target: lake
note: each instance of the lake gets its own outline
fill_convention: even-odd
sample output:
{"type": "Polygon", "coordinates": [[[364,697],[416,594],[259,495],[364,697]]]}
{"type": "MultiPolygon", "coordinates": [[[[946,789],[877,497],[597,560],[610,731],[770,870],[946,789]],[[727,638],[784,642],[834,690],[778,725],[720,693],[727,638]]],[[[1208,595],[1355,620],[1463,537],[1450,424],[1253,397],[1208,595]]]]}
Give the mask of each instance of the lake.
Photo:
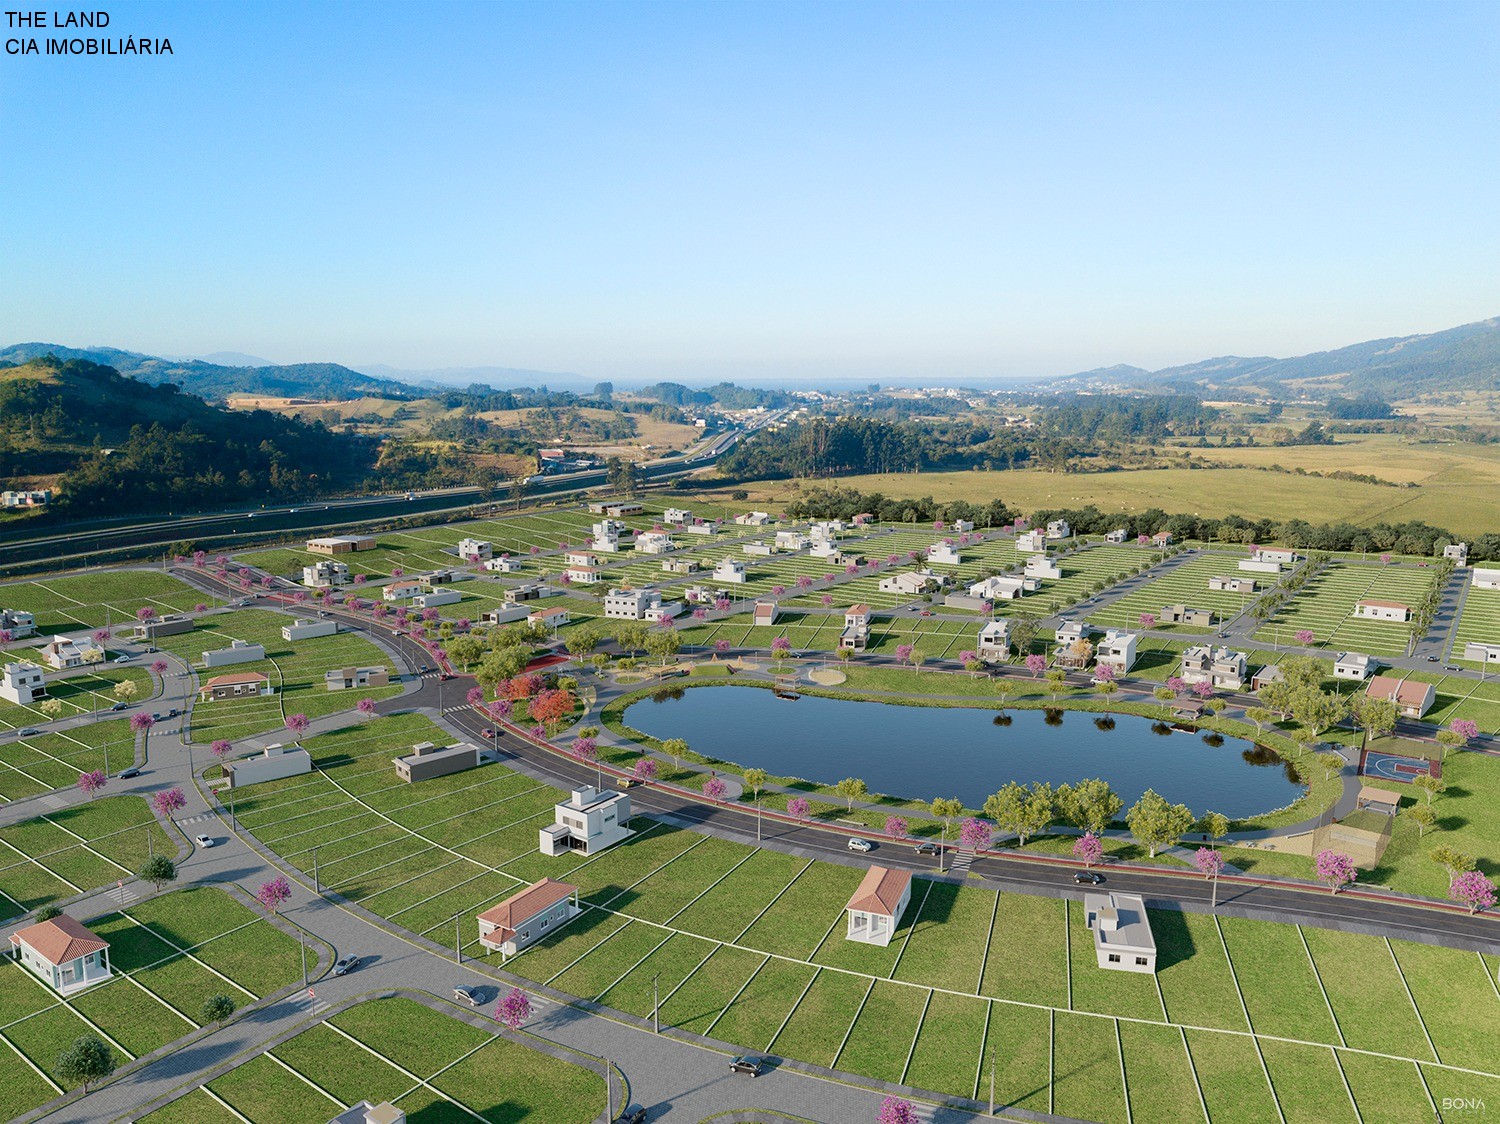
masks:
{"type": "Polygon", "coordinates": [[[1012,710],[1002,717],[992,710],[914,706],[820,698],[777,699],[771,690],[733,686],[666,690],[628,707],[625,721],[636,729],[661,739],[680,737],[701,755],[829,785],[851,775],[864,780],[872,792],[923,800],[956,796],[976,809],[1007,781],[1065,783],[1093,777],[1105,779],[1129,807],[1148,787],[1201,815],[1209,810],[1240,819],[1286,806],[1304,794],[1289,766],[1276,754],[1247,740],[1174,728],[1138,716],[1112,715],[1112,728],[1100,729],[1099,714],[1079,711],[1012,710]]]}

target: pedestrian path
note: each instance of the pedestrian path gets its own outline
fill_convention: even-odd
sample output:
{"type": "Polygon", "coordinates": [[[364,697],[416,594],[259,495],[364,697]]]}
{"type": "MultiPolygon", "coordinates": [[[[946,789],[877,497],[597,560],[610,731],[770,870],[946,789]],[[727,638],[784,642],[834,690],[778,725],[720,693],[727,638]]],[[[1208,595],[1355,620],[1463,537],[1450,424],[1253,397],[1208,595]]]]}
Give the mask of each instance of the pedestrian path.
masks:
{"type": "Polygon", "coordinates": [[[286,1006],[295,1009],[300,1016],[312,1015],[322,1018],[330,1008],[330,1004],[325,1000],[317,996],[315,988],[310,987],[304,992],[298,993],[288,998],[285,1002],[286,1006]]]}
{"type": "Polygon", "coordinates": [[[967,876],[975,857],[975,853],[971,850],[958,850],[955,855],[949,869],[950,873],[961,876],[967,876]]]}

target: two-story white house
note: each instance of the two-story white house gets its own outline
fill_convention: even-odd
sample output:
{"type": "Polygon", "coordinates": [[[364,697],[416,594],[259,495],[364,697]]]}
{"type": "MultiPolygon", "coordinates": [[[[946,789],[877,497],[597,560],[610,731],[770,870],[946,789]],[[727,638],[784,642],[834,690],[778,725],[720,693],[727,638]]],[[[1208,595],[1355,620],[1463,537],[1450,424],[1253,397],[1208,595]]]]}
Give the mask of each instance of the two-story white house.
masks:
{"type": "Polygon", "coordinates": [[[952,565],[956,566],[963,564],[959,551],[953,543],[946,541],[940,541],[929,546],[927,552],[927,559],[929,564],[952,565]]]}
{"type": "Polygon", "coordinates": [[[979,659],[993,663],[1003,662],[1009,658],[1010,650],[1009,631],[1009,619],[999,618],[986,623],[980,628],[977,638],[976,654],[979,659]]]}
{"type": "Polygon", "coordinates": [[[522,567],[522,561],[507,554],[499,557],[492,557],[483,563],[483,567],[487,572],[502,573],[514,573],[520,571],[522,567]]]}
{"type": "Polygon", "coordinates": [[[27,611],[8,609],[0,609],[0,631],[9,632],[13,640],[23,639],[35,635],[36,631],[34,615],[27,611]]]}
{"type": "Polygon", "coordinates": [[[1031,530],[1018,535],[1016,539],[1016,550],[1025,553],[1043,553],[1047,550],[1045,533],[1040,530],[1031,530]]]}
{"type": "Polygon", "coordinates": [[[493,546],[491,542],[470,537],[459,540],[455,551],[461,559],[472,562],[483,562],[491,558],[493,553],[493,546]]]}
{"type": "Polygon", "coordinates": [[[606,518],[593,524],[591,531],[591,547],[594,551],[602,553],[618,553],[621,548],[621,536],[629,533],[628,527],[618,520],[606,518]]]}
{"type": "Polygon", "coordinates": [[[859,603],[847,608],[844,615],[844,628],[840,637],[840,648],[855,651],[864,651],[868,644],[871,626],[871,612],[869,604],[859,603]]]}
{"type": "Polygon", "coordinates": [[[1067,519],[1058,519],[1047,522],[1046,531],[1046,538],[1054,540],[1065,539],[1071,536],[1072,531],[1067,519]]]}
{"type": "Polygon", "coordinates": [[[689,522],[692,518],[691,512],[685,509],[673,507],[667,507],[663,513],[663,522],[668,524],[681,525],[689,522]]]}
{"type": "Polygon", "coordinates": [[[325,559],[302,568],[302,584],[310,588],[330,588],[350,584],[350,574],[347,564],[330,559],[325,559]]]}
{"type": "Polygon", "coordinates": [[[1222,646],[1215,648],[1205,644],[1190,647],[1183,652],[1179,674],[1184,681],[1191,684],[1206,682],[1219,689],[1235,691],[1242,689],[1247,673],[1247,657],[1245,653],[1222,646]]]}
{"type": "Polygon", "coordinates": [[[747,582],[747,575],[744,563],[734,559],[724,558],[716,565],[711,575],[713,580],[734,584],[743,584],[747,582]]]}
{"type": "Polygon", "coordinates": [[[1108,629],[1103,639],[1095,646],[1095,664],[1112,667],[1116,676],[1122,676],[1128,673],[1132,666],[1136,657],[1137,637],[1135,633],[1117,629],[1108,629]]]}
{"type": "Polygon", "coordinates": [[[631,815],[629,794],[586,787],[573,790],[568,800],[554,806],[554,825],[539,829],[540,853],[552,856],[574,850],[586,856],[596,854],[631,835],[628,825],[631,815]]]}
{"type": "Polygon", "coordinates": [[[637,553],[658,555],[669,553],[675,549],[675,544],[670,534],[663,532],[648,531],[637,535],[635,542],[635,549],[637,553]]]}
{"type": "Polygon", "coordinates": [[[1056,580],[1061,578],[1061,570],[1056,561],[1044,554],[1035,554],[1027,559],[1023,571],[1026,576],[1040,580],[1045,579],[1056,580]]]}
{"type": "Polygon", "coordinates": [[[0,698],[15,704],[28,705],[46,696],[45,673],[43,667],[28,661],[6,662],[0,669],[0,698]]]}
{"type": "Polygon", "coordinates": [[[90,637],[71,638],[66,636],[58,635],[39,649],[43,659],[55,670],[66,670],[103,662],[104,649],[90,637]]]}

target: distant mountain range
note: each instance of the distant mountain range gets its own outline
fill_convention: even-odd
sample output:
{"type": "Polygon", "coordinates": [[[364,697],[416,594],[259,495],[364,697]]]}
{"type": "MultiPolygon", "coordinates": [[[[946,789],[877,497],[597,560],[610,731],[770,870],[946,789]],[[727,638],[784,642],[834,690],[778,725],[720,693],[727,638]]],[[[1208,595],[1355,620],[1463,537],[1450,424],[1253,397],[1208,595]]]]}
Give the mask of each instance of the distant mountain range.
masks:
{"type": "Polygon", "coordinates": [[[1120,384],[1178,390],[1262,390],[1271,394],[1305,393],[1314,397],[1373,395],[1393,399],[1430,391],[1450,391],[1500,388],[1500,318],[1493,318],[1434,333],[1387,338],[1292,358],[1226,356],[1154,371],[1123,365],[1086,371],[1059,381],[1064,384],[1120,384]]]}

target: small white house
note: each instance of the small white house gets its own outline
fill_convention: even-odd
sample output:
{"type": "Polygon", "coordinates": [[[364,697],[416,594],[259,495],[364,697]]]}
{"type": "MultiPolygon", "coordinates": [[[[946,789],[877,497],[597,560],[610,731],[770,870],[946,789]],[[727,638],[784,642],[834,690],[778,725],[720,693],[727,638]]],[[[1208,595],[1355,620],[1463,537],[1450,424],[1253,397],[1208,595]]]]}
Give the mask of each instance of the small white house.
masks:
{"type": "Polygon", "coordinates": [[[1242,571],[1275,574],[1279,574],[1283,566],[1277,561],[1265,561],[1254,558],[1240,559],[1236,566],[1242,571]]]}
{"type": "Polygon", "coordinates": [[[325,688],[330,691],[375,688],[388,686],[390,671],[383,665],[331,669],[325,672],[325,688]]]}
{"type": "Polygon", "coordinates": [[[540,852],[550,856],[572,851],[588,856],[596,854],[629,836],[631,832],[627,826],[631,815],[629,795],[607,790],[599,791],[589,785],[573,791],[567,801],[554,805],[554,825],[539,829],[540,852]]]}
{"type": "Polygon", "coordinates": [[[877,867],[870,868],[846,906],[846,939],[881,946],[887,946],[899,925],[901,917],[910,900],[911,892],[911,874],[907,871],[877,867]]]}
{"type": "Polygon", "coordinates": [[[659,555],[671,552],[675,549],[675,545],[669,533],[652,531],[639,534],[635,541],[635,549],[638,553],[659,555]]]}
{"type": "Polygon", "coordinates": [[[662,594],[657,590],[611,589],[603,600],[605,618],[654,621],[677,616],[683,607],[681,602],[664,603],[662,594]]]}
{"type": "Polygon", "coordinates": [[[620,551],[620,535],[628,533],[628,526],[614,519],[605,519],[593,524],[591,546],[597,552],[614,553],[620,551]]]}
{"type": "Polygon", "coordinates": [[[687,510],[674,507],[669,507],[665,509],[662,519],[665,523],[677,525],[688,523],[692,518],[691,512],[687,510]]]}
{"type": "Polygon", "coordinates": [[[1254,593],[1256,589],[1255,579],[1220,575],[1215,575],[1208,578],[1208,589],[1212,591],[1220,591],[1241,594],[1247,594],[1254,593]]]}
{"type": "Polygon", "coordinates": [[[955,519],[952,524],[952,528],[955,533],[963,534],[973,532],[975,526],[972,520],[955,519]]]}
{"type": "Polygon", "coordinates": [[[782,530],[775,532],[774,543],[777,548],[790,551],[799,551],[806,548],[810,543],[808,536],[795,530],[782,530]]]}
{"type": "Polygon", "coordinates": [[[753,626],[768,627],[774,626],[779,612],[779,607],[775,601],[755,601],[753,609],[753,626]]]}
{"type": "Polygon", "coordinates": [[[1144,902],[1140,895],[1115,892],[1099,894],[1091,893],[1084,895],[1087,924],[1092,933],[1098,966],[1104,969],[1154,974],[1156,967],[1157,949],[1144,902]]]}
{"type": "Polygon", "coordinates": [[[987,622],[979,631],[977,639],[976,656],[988,662],[1002,662],[1009,658],[1010,641],[1008,637],[1009,619],[1002,618],[987,622]]]}
{"type": "Polygon", "coordinates": [[[1406,604],[1389,600],[1367,599],[1357,602],[1354,615],[1364,619],[1392,622],[1405,622],[1411,619],[1411,609],[1406,604]]]}
{"type": "Polygon", "coordinates": [[[14,641],[32,636],[36,633],[34,614],[20,610],[0,609],[0,631],[8,631],[14,641]]]}
{"type": "Polygon", "coordinates": [[[46,696],[45,673],[43,667],[28,661],[6,662],[0,669],[0,698],[15,704],[28,705],[46,696]]]}
{"type": "Polygon", "coordinates": [[[345,563],[329,559],[325,559],[302,568],[302,584],[310,588],[329,588],[349,584],[350,580],[349,568],[345,563]]]}
{"type": "Polygon", "coordinates": [[[1058,645],[1068,645],[1088,636],[1088,628],[1081,622],[1064,618],[1059,624],[1055,631],[1055,640],[1058,645]]]}
{"type": "Polygon", "coordinates": [[[763,526],[772,522],[772,518],[768,513],[761,511],[750,511],[734,517],[734,522],[739,525],[752,526],[763,526]]]}
{"type": "Polygon", "coordinates": [[[1364,681],[1374,674],[1378,663],[1368,654],[1353,652],[1340,652],[1336,657],[1334,664],[1334,678],[1358,681],[1364,681]]]}
{"type": "Polygon", "coordinates": [[[277,743],[266,747],[258,753],[237,760],[224,763],[222,767],[231,789],[310,773],[312,769],[310,754],[300,746],[286,747],[277,743]]]}
{"type": "Polygon", "coordinates": [[[1500,590],[1500,569],[1481,567],[1474,567],[1471,572],[1471,584],[1473,588],[1478,589],[1500,590]]]}
{"type": "Polygon", "coordinates": [[[1025,553],[1043,553],[1047,550],[1045,533],[1039,530],[1031,530],[1018,535],[1016,539],[1016,550],[1025,553]]]}
{"type": "Polygon", "coordinates": [[[1444,545],[1442,555],[1444,559],[1454,562],[1456,566],[1466,566],[1468,557],[1468,544],[1462,542],[1444,545]]]}
{"type": "Polygon", "coordinates": [[[684,533],[706,537],[712,537],[717,533],[718,527],[717,523],[710,521],[700,521],[685,523],[682,528],[684,533]]]}
{"type": "Polygon", "coordinates": [[[109,978],[112,974],[109,962],[109,944],[71,917],[63,915],[24,927],[9,935],[11,956],[60,995],[67,996],[109,978]]]}
{"type": "Polygon", "coordinates": [[[939,589],[947,584],[947,578],[925,569],[883,577],[878,584],[878,589],[883,592],[896,592],[911,596],[921,594],[931,589],[939,589]]]}
{"type": "Polygon", "coordinates": [[[745,564],[737,560],[727,558],[720,561],[712,572],[711,576],[713,580],[736,584],[744,584],[747,580],[745,564]]]}
{"type": "Polygon", "coordinates": [[[1127,528],[1116,528],[1106,533],[1105,537],[1105,541],[1110,544],[1124,544],[1127,540],[1129,536],[1127,528]]]}
{"type": "Polygon", "coordinates": [[[220,667],[264,660],[266,656],[263,645],[250,643],[239,640],[233,640],[228,648],[202,652],[202,665],[206,668],[220,667]]]}
{"type": "Polygon", "coordinates": [[[1044,579],[1056,580],[1061,578],[1061,568],[1055,561],[1044,554],[1035,554],[1027,559],[1023,571],[1025,576],[1035,578],[1039,580],[1044,579]]]}
{"type": "Polygon", "coordinates": [[[533,610],[527,616],[528,625],[538,625],[550,631],[554,631],[570,622],[570,615],[567,609],[558,607],[533,610]]]}
{"type": "Polygon", "coordinates": [[[1066,519],[1060,519],[1047,522],[1046,537],[1053,540],[1065,539],[1071,536],[1072,530],[1066,519]]]}
{"type": "Polygon", "coordinates": [[[502,961],[557,930],[581,912],[578,887],[545,877],[477,915],[480,945],[502,954],[502,961]]]}
{"type": "Polygon", "coordinates": [[[820,541],[833,541],[846,530],[846,524],[841,520],[823,520],[814,522],[810,525],[809,532],[812,539],[820,541]]]}
{"type": "Polygon", "coordinates": [[[287,641],[293,641],[333,635],[338,632],[338,624],[335,620],[303,618],[282,626],[281,631],[282,638],[287,641]]]}
{"type": "Polygon", "coordinates": [[[409,600],[423,592],[425,587],[421,581],[414,579],[401,579],[390,582],[383,586],[381,591],[383,600],[388,603],[392,603],[409,600]]]}
{"type": "Polygon", "coordinates": [[[1295,565],[1299,557],[1294,549],[1260,547],[1256,550],[1253,557],[1258,561],[1265,562],[1273,562],[1283,565],[1295,565]]]}
{"type": "Polygon", "coordinates": [[[991,602],[1016,599],[1029,592],[1034,592],[1040,588],[1040,579],[1029,576],[1019,578],[1004,576],[993,576],[970,585],[967,592],[970,597],[991,602]]]}
{"type": "Polygon", "coordinates": [[[1129,672],[1136,657],[1137,637],[1135,633],[1116,629],[1109,629],[1102,640],[1095,646],[1095,664],[1111,666],[1117,676],[1122,676],[1129,672]]]}
{"type": "Polygon", "coordinates": [[[57,635],[40,649],[43,658],[54,670],[65,670],[103,662],[104,649],[89,637],[70,638],[62,635],[57,635]]]}
{"type": "Polygon", "coordinates": [[[1400,714],[1410,718],[1420,718],[1431,708],[1435,700],[1435,685],[1406,678],[1399,678],[1377,674],[1370,679],[1366,694],[1370,697],[1394,702],[1400,714]]]}
{"type": "Polygon", "coordinates": [[[944,541],[932,544],[927,550],[927,556],[929,564],[952,565],[956,566],[962,564],[960,553],[952,543],[944,541]]]}
{"type": "Polygon", "coordinates": [[[1465,645],[1462,656],[1463,660],[1481,663],[1500,662],[1500,642],[1468,641],[1465,645]]]}
{"type": "Polygon", "coordinates": [[[482,562],[491,558],[493,553],[493,546],[491,542],[474,538],[467,537],[460,540],[456,549],[458,556],[464,560],[482,562]]]}
{"type": "Polygon", "coordinates": [[[742,551],[747,555],[768,557],[778,553],[778,549],[773,543],[757,541],[753,541],[742,544],[742,551]]]}
{"type": "Polygon", "coordinates": [[[487,572],[504,573],[512,573],[520,571],[522,567],[521,561],[508,555],[503,555],[499,557],[492,557],[483,563],[483,567],[487,572]]]}
{"type": "Polygon", "coordinates": [[[418,609],[434,608],[461,602],[462,596],[458,591],[450,588],[443,588],[420,593],[412,598],[412,606],[418,609]]]}

